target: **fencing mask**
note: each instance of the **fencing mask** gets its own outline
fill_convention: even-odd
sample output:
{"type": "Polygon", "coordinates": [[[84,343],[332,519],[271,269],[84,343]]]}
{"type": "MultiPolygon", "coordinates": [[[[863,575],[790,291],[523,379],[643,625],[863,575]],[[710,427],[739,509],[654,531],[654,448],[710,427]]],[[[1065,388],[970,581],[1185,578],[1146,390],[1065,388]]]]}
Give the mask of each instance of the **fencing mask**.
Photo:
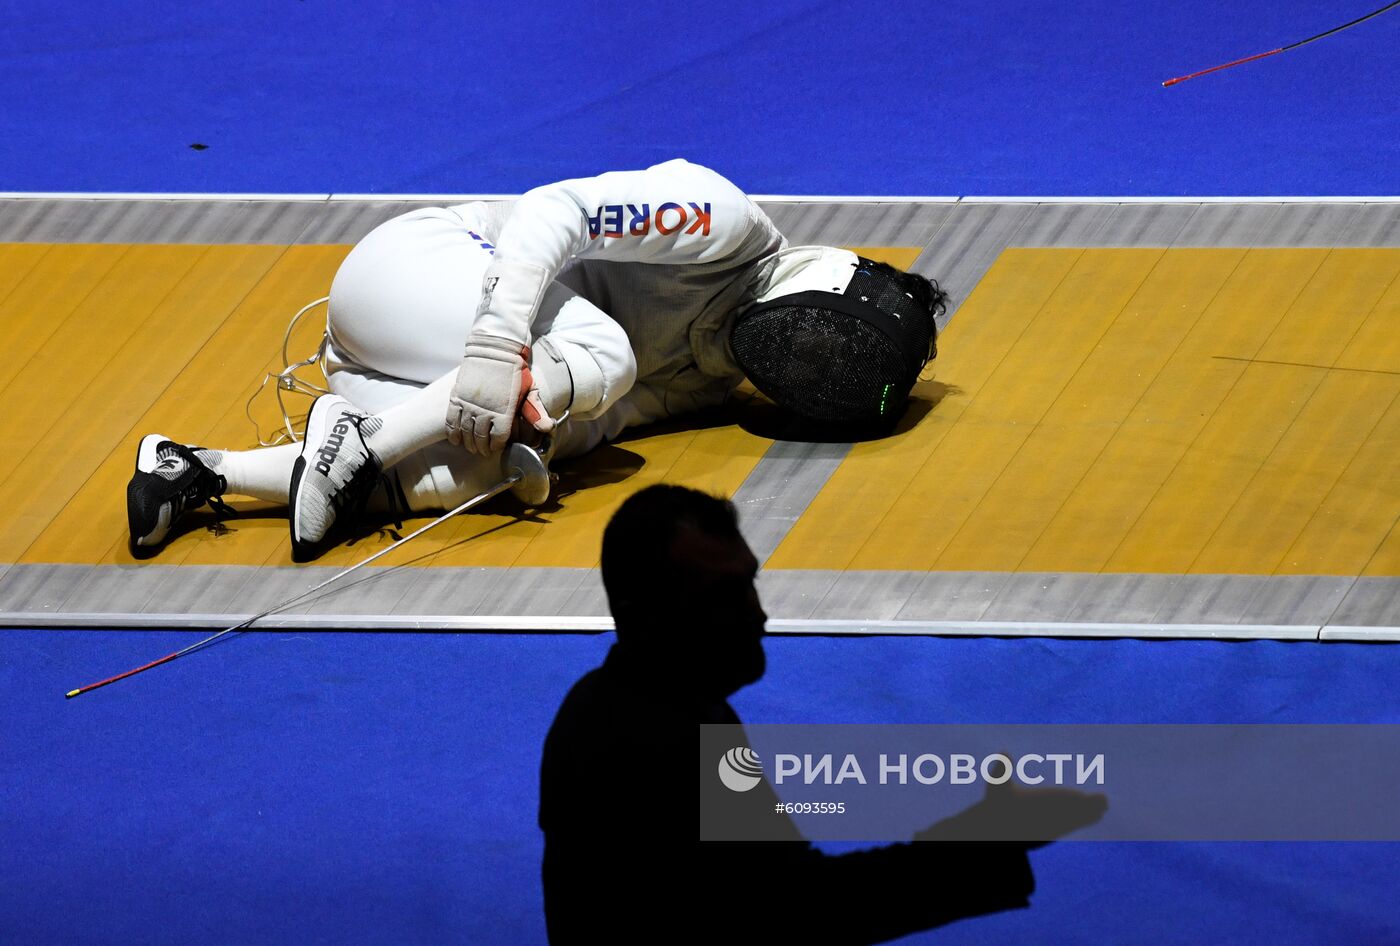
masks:
{"type": "Polygon", "coordinates": [[[807,290],[772,297],[739,314],[729,339],[735,360],[752,383],[769,398],[803,418],[853,428],[890,427],[900,417],[921,369],[936,353],[936,317],[944,308],[946,295],[932,280],[857,256],[844,291],[807,290]]]}

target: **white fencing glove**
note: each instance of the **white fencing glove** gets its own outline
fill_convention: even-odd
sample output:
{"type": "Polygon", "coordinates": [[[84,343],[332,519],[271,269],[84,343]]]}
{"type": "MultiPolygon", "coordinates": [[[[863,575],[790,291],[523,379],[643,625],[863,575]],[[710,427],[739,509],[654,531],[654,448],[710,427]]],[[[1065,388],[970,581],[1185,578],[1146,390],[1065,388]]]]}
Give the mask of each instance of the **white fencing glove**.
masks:
{"type": "MultiPolygon", "coordinates": [[[[493,261],[484,274],[481,300],[448,404],[446,427],[448,440],[477,454],[488,455],[502,451],[510,439],[515,419],[534,385],[529,370],[529,328],[549,278],[542,266],[498,260],[493,261]]],[[[528,413],[536,414],[539,397],[528,413]]]]}
{"type": "Polygon", "coordinates": [[[474,333],[468,339],[463,363],[459,370],[449,402],[446,420],[447,437],[452,444],[464,446],[472,453],[487,455],[503,450],[510,437],[515,416],[533,382],[528,371],[529,347],[512,340],[474,333]]]}

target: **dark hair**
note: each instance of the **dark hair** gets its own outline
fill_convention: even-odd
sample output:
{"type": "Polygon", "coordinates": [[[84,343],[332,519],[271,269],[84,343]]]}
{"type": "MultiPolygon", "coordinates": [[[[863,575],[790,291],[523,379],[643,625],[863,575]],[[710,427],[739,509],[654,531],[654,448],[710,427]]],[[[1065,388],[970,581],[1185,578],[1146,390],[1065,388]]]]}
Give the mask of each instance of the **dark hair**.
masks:
{"type": "Polygon", "coordinates": [[[903,305],[894,300],[882,299],[875,301],[882,308],[903,312],[912,310],[927,318],[928,345],[924,363],[936,357],[937,320],[947,309],[948,295],[935,280],[916,273],[901,270],[887,263],[874,261],[860,256],[858,276],[880,277],[879,282],[887,280],[897,292],[905,295],[912,300],[912,306],[903,305]]]}
{"type": "Polygon", "coordinates": [[[623,502],[608,522],[603,535],[601,561],[602,577],[615,622],[620,627],[629,621],[633,606],[674,587],[675,569],[670,550],[675,537],[684,528],[693,528],[703,533],[723,538],[740,537],[735,507],[727,500],[682,486],[658,484],[640,490],[623,502]]]}

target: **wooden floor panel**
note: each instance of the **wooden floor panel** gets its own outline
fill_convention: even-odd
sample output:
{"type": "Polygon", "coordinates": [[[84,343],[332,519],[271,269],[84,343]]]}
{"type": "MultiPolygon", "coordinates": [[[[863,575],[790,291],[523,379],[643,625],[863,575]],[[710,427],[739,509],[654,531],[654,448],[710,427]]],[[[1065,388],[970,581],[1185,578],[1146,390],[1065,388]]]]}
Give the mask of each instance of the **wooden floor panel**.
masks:
{"type": "MultiPolygon", "coordinates": [[[[94,292],[106,275],[131,248],[123,245],[81,245],[50,247],[37,259],[24,259],[33,255],[35,247],[31,245],[13,251],[10,258],[20,265],[31,264],[3,299],[6,357],[0,360],[0,393],[9,394],[12,382],[27,367],[51,336],[60,331],[74,313],[94,292]]],[[[4,430],[14,429],[12,420],[6,418],[4,430]]]]}
{"type": "MultiPolygon", "coordinates": [[[[132,561],[126,551],[124,506],[119,502],[132,471],[136,444],[144,434],[156,432],[178,437],[186,420],[193,426],[204,418],[180,416],[198,395],[195,384],[179,382],[191,372],[222,372],[220,352],[203,353],[209,344],[220,349],[220,329],[282,254],[280,247],[209,247],[118,354],[85,396],[94,403],[88,409],[74,404],[74,425],[53,425],[45,439],[46,450],[57,455],[77,444],[89,453],[83,468],[88,474],[47,528],[22,551],[20,560],[28,562],[121,563],[132,561]]],[[[215,374],[207,374],[203,387],[212,398],[215,374]]]]}
{"type": "MultiPolygon", "coordinates": [[[[1269,274],[1282,265],[1305,279],[1327,256],[1323,250],[1276,250],[1264,255],[1248,250],[1211,297],[1199,320],[1180,326],[1182,334],[1171,350],[1168,358],[1044,530],[1031,545],[1019,568],[1029,571],[1112,571],[1110,560],[1208,422],[1215,404],[1236,385],[1245,365],[1216,357],[1221,352],[1239,352],[1252,357],[1300,291],[1297,283],[1272,280],[1269,274]]],[[[1229,260],[1235,251],[1191,251],[1227,254],[1220,259],[1229,260]]]]}

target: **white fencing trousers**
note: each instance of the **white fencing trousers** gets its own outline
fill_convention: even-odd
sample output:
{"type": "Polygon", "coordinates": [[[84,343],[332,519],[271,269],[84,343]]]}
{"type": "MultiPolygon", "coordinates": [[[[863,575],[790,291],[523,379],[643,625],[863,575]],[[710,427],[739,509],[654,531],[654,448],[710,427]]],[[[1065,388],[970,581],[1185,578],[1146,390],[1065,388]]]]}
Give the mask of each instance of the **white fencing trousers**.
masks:
{"type": "MultiPolygon", "coordinates": [[[[485,220],[472,220],[485,204],[469,204],[454,208],[425,208],[392,219],[374,230],[349,253],[332,282],[328,312],[329,345],[325,362],[330,389],[367,412],[379,413],[408,399],[430,383],[457,370],[479,300],[483,272],[492,259],[485,220]]],[[[531,332],[535,338],[546,336],[568,365],[575,389],[575,417],[559,431],[558,458],[581,454],[602,439],[602,425],[590,423],[633,387],[637,366],[626,332],[599,308],[556,282],[547,289],[531,332]]],[[[502,480],[501,457],[478,457],[444,440],[448,385],[436,413],[443,419],[442,439],[407,457],[394,467],[414,511],[451,508],[502,480]]]]}

